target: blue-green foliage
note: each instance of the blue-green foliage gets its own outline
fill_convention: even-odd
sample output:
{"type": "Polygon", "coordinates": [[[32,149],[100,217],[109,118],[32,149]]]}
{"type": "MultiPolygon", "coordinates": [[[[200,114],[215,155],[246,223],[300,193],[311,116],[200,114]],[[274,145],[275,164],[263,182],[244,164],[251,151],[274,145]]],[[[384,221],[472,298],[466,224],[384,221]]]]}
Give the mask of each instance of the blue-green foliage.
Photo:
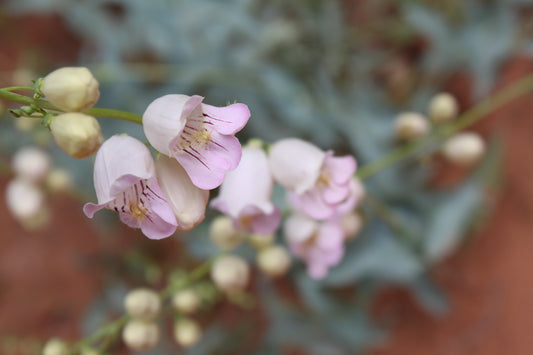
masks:
{"type": "MultiPolygon", "coordinates": [[[[373,161],[394,148],[392,120],[398,108],[375,76],[389,57],[388,48],[367,44],[358,23],[350,23],[340,1],[330,0],[263,1],[259,0],[102,0],[80,1],[56,0],[10,0],[6,6],[13,12],[52,12],[60,14],[82,41],[80,62],[92,68],[101,82],[102,96],[98,106],[126,109],[140,113],[156,97],[169,93],[202,94],[210,104],[220,105],[234,100],[248,104],[253,115],[241,138],[259,137],[269,141],[294,135],[310,140],[324,148],[355,154],[360,165],[373,161]]],[[[497,161],[492,153],[479,171],[461,186],[450,191],[434,192],[426,187],[432,169],[411,161],[388,168],[365,183],[372,197],[388,208],[395,221],[394,225],[386,224],[372,207],[364,207],[367,224],[358,239],[348,245],[344,261],[322,282],[311,281],[302,268],[295,268],[290,275],[305,307],[286,303],[269,282],[260,279],[257,286],[261,303],[272,323],[257,354],[274,354],[282,346],[297,345],[315,354],[352,354],[362,351],[384,335],[367,316],[368,306],[376,292],[389,285],[401,285],[410,290],[425,308],[438,315],[447,310],[447,301],[427,276],[427,269],[458,245],[471,225],[472,218],[483,208],[483,195],[497,161]]],[[[395,21],[406,31],[401,40],[408,43],[417,34],[430,43],[417,69],[423,78],[403,108],[425,112],[428,97],[439,90],[440,80],[457,70],[464,70],[473,77],[477,94],[484,94],[491,87],[499,67],[512,51],[531,51],[531,42],[516,48],[517,28],[514,24],[518,7],[512,2],[462,1],[459,5],[459,20],[451,21],[441,13],[417,1],[406,1],[396,5],[400,10],[395,21]]],[[[227,337],[216,323],[207,332],[201,344],[187,352],[191,354],[212,353],[227,337]]],[[[206,257],[214,252],[206,239],[206,226],[200,226],[191,233],[190,248],[195,256],[206,257]]],[[[143,139],[141,127],[110,120],[101,120],[105,135],[126,132],[143,139]]]]}

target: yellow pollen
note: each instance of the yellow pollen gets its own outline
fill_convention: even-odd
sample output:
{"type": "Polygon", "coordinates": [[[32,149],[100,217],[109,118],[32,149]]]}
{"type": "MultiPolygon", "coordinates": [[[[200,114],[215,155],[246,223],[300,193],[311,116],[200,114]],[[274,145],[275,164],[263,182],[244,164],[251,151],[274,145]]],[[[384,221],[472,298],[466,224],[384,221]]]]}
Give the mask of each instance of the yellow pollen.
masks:
{"type": "Polygon", "coordinates": [[[129,208],[131,216],[135,218],[139,224],[145,217],[147,212],[144,206],[140,203],[129,202],[129,208]]]}

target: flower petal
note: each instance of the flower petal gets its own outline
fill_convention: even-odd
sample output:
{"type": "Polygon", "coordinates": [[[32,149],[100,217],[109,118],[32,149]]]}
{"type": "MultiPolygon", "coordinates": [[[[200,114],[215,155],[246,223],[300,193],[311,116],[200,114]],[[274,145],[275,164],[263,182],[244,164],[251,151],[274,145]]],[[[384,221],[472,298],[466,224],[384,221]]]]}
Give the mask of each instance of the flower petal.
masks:
{"type": "Polygon", "coordinates": [[[206,206],[209,196],[209,191],[203,190],[194,185],[184,169],[181,165],[173,159],[161,155],[155,163],[158,176],[159,185],[163,194],[172,208],[173,212],[177,219],[178,229],[183,231],[190,230],[204,219],[206,206]]]}
{"type": "Polygon", "coordinates": [[[271,208],[271,212],[267,213],[256,206],[250,205],[242,209],[241,212],[236,220],[236,226],[238,229],[252,234],[267,235],[274,233],[280,225],[282,217],[281,211],[276,207],[271,208]]]}
{"type": "Polygon", "coordinates": [[[180,135],[186,123],[188,117],[201,103],[204,98],[200,96],[172,95],[166,95],[155,100],[148,106],[143,115],[143,127],[145,135],[152,146],[160,152],[168,156],[172,155],[172,147],[171,143],[180,135]]]}
{"type": "Polygon", "coordinates": [[[325,153],[317,147],[310,143],[296,138],[287,138],[279,141],[273,144],[269,152],[269,159],[271,170],[275,180],[281,185],[291,191],[294,191],[300,194],[312,188],[315,184],[320,174],[321,168],[325,158],[325,153]]]}
{"type": "Polygon", "coordinates": [[[220,134],[229,135],[233,135],[242,129],[246,124],[250,116],[249,108],[245,104],[237,103],[224,107],[217,107],[205,104],[202,104],[202,110],[207,122],[210,122],[213,126],[220,134]]]}
{"type": "Polygon", "coordinates": [[[342,185],[346,184],[354,174],[356,170],[356,162],[354,158],[350,155],[339,157],[334,157],[333,152],[329,151],[324,161],[324,166],[333,182],[337,184],[342,185]]]}

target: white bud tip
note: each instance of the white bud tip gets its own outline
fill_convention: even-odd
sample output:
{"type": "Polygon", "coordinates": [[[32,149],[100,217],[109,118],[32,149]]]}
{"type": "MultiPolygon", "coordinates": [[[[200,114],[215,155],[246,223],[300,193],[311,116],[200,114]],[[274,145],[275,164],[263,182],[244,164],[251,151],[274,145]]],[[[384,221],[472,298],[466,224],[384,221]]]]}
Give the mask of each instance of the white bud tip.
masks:
{"type": "Polygon", "coordinates": [[[51,339],[44,346],[42,354],[45,355],[67,355],[69,354],[69,350],[67,345],[64,341],[57,339],[51,339]]]}
{"type": "Polygon", "coordinates": [[[243,258],[232,255],[227,255],[216,259],[211,270],[211,277],[216,286],[223,292],[230,293],[238,292],[244,290],[248,282],[250,272],[248,264],[243,258]]]}
{"type": "Polygon", "coordinates": [[[474,165],[483,155],[486,149],[485,144],[480,135],[470,132],[465,132],[457,134],[446,141],[442,149],[442,153],[446,159],[455,164],[466,166],[474,165]]]}
{"type": "Polygon", "coordinates": [[[448,122],[456,118],[458,111],[458,105],[457,101],[454,96],[448,93],[439,93],[431,99],[429,105],[428,114],[431,121],[437,124],[442,123],[448,122]]]}
{"type": "Polygon", "coordinates": [[[396,117],[395,122],[395,128],[396,136],[401,140],[408,140],[420,137],[426,135],[429,131],[429,124],[425,117],[420,114],[412,112],[408,112],[400,114],[396,117]]]}
{"type": "Polygon", "coordinates": [[[239,246],[242,242],[244,238],[243,233],[237,230],[234,226],[233,221],[230,217],[224,216],[219,216],[213,220],[210,226],[209,233],[210,238],[215,245],[224,250],[230,250],[234,249],[239,246]]]}
{"type": "Polygon", "coordinates": [[[176,321],[174,328],[174,337],[176,342],[183,347],[187,348],[192,346],[198,342],[201,337],[202,333],[200,326],[196,322],[192,320],[183,318],[176,321]]]}
{"type": "Polygon", "coordinates": [[[160,338],[160,333],[158,325],[151,321],[144,321],[135,319],[128,322],[124,327],[122,333],[122,338],[127,347],[135,351],[145,351],[154,348],[157,344],[160,338]]]}
{"type": "Polygon", "coordinates": [[[12,168],[19,177],[35,182],[39,182],[46,176],[50,169],[51,164],[51,160],[48,154],[44,151],[35,147],[26,147],[19,150],[13,155],[12,162],[12,168]]]}
{"type": "Polygon", "coordinates": [[[61,149],[71,156],[77,159],[83,159],[95,154],[103,142],[100,126],[98,122],[94,117],[80,113],[72,112],[59,115],[53,118],[50,125],[50,129],[56,143],[61,149]]]}
{"type": "Polygon", "coordinates": [[[127,313],[131,315],[133,318],[145,320],[154,320],[158,315],[161,308],[161,301],[158,294],[152,290],[143,288],[139,288],[129,292],[126,297],[124,303],[127,313]]]}
{"type": "Polygon", "coordinates": [[[291,260],[290,256],[288,252],[284,247],[277,245],[273,245],[259,251],[257,255],[257,264],[260,270],[268,276],[275,278],[284,275],[289,269],[291,264],[291,260]]]}
{"type": "Polygon", "coordinates": [[[172,303],[176,311],[180,312],[184,314],[191,314],[195,312],[199,309],[201,305],[201,301],[199,297],[196,292],[192,289],[184,289],[175,293],[172,299],[172,303]]]}

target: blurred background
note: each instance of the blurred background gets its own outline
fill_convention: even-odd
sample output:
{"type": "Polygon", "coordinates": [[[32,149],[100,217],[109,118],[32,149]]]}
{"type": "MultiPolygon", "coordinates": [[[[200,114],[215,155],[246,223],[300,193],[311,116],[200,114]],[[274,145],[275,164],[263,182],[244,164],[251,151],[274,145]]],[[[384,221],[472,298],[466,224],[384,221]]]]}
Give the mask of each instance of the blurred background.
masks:
{"type": "MultiPolygon", "coordinates": [[[[168,93],[200,94],[217,107],[235,101],[247,103],[253,113],[249,124],[240,135],[241,142],[255,136],[270,142],[294,135],[341,154],[354,153],[361,167],[395,148],[393,120],[398,113],[408,111],[427,112],[427,103],[437,92],[448,92],[457,98],[462,113],[481,99],[533,72],[533,1],[505,0],[344,0],[190,0],[5,0],[0,3],[0,86],[30,86],[32,81],[61,66],[88,66],[100,82],[101,98],[96,106],[142,113],[151,100],[168,93]]],[[[476,169],[460,169],[427,153],[386,170],[364,182],[369,191],[392,210],[413,234],[412,246],[403,244],[372,210],[363,207],[366,224],[357,240],[349,246],[344,262],[322,283],[312,283],[298,267],[283,279],[272,283],[257,276],[252,287],[259,304],[246,310],[223,302],[201,319],[206,328],[203,341],[185,354],[530,354],[533,347],[533,284],[531,279],[532,257],[533,166],[530,162],[533,98],[529,93],[490,114],[473,128],[487,139],[489,149],[485,160],[476,169]]],[[[48,195],[44,223],[25,227],[12,217],[3,199],[0,205],[0,354],[38,354],[42,343],[54,335],[70,340],[91,334],[105,319],[121,314],[122,300],[129,287],[147,285],[161,287],[169,271],[178,266],[187,270],[216,251],[207,240],[205,225],[188,234],[154,243],[118,224],[113,214],[104,214],[92,221],[82,216],[81,203],[94,200],[91,159],[75,161],[56,147],[45,127],[16,123],[6,110],[17,106],[2,101],[0,127],[1,191],[12,177],[10,158],[21,146],[38,145],[50,153],[53,167],[69,170],[75,190],[48,195]]],[[[122,131],[144,140],[141,126],[99,118],[105,138],[122,131]]],[[[174,354],[183,351],[167,339],[152,354],[174,354]]],[[[119,346],[111,353],[129,353],[119,346]]]]}

